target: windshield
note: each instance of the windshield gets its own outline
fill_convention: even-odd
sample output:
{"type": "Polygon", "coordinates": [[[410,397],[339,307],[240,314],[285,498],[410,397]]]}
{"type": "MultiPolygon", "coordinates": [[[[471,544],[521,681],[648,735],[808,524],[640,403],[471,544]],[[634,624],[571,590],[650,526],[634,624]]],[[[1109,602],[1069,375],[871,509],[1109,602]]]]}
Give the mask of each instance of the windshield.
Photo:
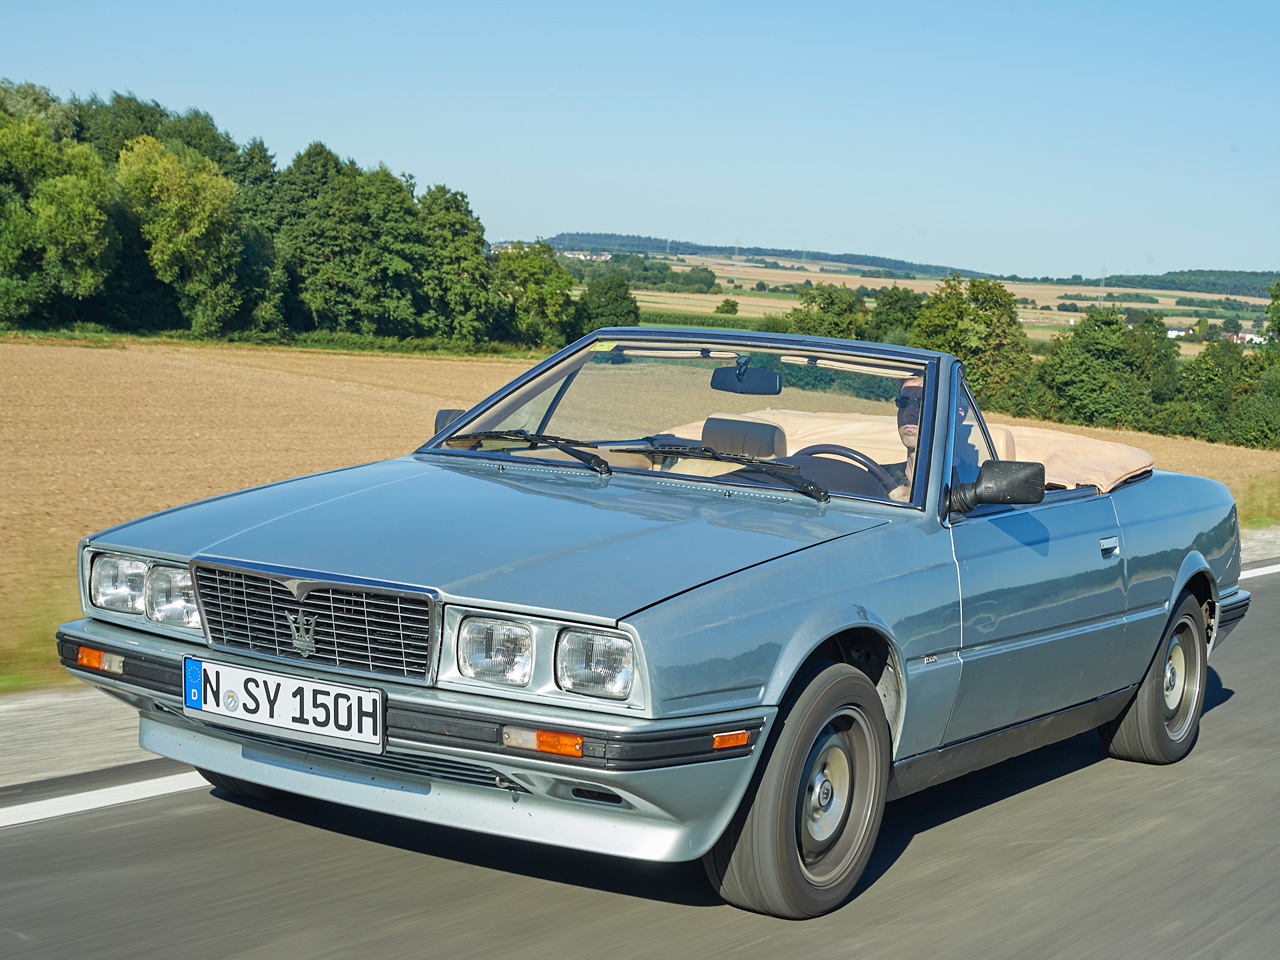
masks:
{"type": "Polygon", "coordinates": [[[624,470],[793,489],[822,500],[825,493],[906,502],[920,496],[913,484],[930,364],[908,357],[862,356],[817,350],[686,340],[636,340],[597,341],[566,358],[472,418],[458,421],[439,448],[562,461],[605,473],[624,470]]]}

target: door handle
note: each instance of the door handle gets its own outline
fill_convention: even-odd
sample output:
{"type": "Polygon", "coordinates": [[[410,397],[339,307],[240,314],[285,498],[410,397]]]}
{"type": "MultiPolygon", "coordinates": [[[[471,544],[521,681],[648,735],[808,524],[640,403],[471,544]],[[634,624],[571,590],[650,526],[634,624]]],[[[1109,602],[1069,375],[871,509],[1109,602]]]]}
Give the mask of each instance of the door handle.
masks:
{"type": "Polygon", "coordinates": [[[1119,544],[1118,537],[1112,536],[1099,539],[1099,543],[1101,555],[1104,559],[1109,559],[1118,556],[1119,552],[1119,544]]]}

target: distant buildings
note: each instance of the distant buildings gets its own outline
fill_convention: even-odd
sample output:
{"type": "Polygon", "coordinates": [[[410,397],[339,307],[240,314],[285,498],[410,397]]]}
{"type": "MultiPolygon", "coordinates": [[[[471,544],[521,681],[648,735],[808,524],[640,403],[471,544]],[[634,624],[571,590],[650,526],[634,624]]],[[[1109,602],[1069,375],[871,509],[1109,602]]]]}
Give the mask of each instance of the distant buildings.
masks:
{"type": "MultiPolygon", "coordinates": [[[[584,252],[561,251],[563,256],[588,261],[608,261],[612,259],[612,253],[600,253],[596,254],[584,252]]],[[[490,244],[490,250],[495,253],[509,251],[513,249],[517,243],[526,243],[522,241],[496,240],[490,244]]]]}

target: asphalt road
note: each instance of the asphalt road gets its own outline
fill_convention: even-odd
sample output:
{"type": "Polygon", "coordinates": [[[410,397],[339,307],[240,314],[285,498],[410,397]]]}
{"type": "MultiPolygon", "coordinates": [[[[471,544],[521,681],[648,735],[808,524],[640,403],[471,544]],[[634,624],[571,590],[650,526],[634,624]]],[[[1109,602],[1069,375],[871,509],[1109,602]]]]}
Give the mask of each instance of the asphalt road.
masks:
{"type": "MultiPolygon", "coordinates": [[[[1166,768],[1106,759],[1092,734],[1076,738],[890,805],[874,857],[857,898],[830,917],[799,923],[754,916],[720,904],[710,893],[699,865],[642,864],[487,838],[319,803],[256,804],[201,789],[0,829],[0,958],[21,958],[435,957],[572,958],[730,957],[877,958],[1269,958],[1280,955],[1280,665],[1280,573],[1248,580],[1254,599],[1250,615],[1211,660],[1207,706],[1199,741],[1187,760],[1166,768]]],[[[166,760],[0,790],[0,813],[12,806],[182,771],[166,760]]]]}

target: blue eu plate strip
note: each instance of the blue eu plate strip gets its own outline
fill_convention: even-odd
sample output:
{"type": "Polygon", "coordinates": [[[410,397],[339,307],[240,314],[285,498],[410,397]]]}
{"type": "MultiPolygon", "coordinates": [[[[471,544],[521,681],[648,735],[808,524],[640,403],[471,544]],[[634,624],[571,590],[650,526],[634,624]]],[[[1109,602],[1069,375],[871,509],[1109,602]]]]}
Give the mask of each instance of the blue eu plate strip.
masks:
{"type": "Polygon", "coordinates": [[[185,705],[194,709],[201,709],[201,687],[203,662],[195,659],[187,658],[185,662],[184,678],[185,696],[185,705]]]}

